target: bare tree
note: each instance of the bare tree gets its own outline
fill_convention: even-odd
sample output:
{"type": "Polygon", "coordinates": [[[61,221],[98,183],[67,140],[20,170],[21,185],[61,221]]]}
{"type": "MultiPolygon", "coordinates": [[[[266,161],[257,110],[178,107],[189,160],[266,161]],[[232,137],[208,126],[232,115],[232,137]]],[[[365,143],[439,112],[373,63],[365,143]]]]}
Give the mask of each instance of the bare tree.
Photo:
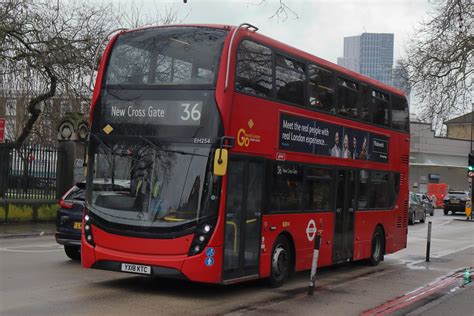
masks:
{"type": "Polygon", "coordinates": [[[132,28],[154,25],[165,25],[179,22],[178,11],[174,6],[159,6],[155,1],[151,7],[150,4],[145,8],[145,4],[141,1],[135,1],[122,5],[120,2],[114,9],[117,19],[117,25],[121,27],[132,28]]]}
{"type": "Polygon", "coordinates": [[[53,4],[43,1],[17,0],[8,0],[1,3],[0,11],[0,64],[3,80],[2,90],[13,91],[24,91],[30,96],[27,107],[29,114],[28,118],[16,142],[19,147],[28,136],[41,113],[41,104],[55,96],[59,90],[63,92],[73,93],[80,97],[86,98],[86,79],[91,70],[91,61],[100,38],[111,26],[111,19],[107,16],[109,11],[105,6],[92,6],[82,3],[75,4],[71,2],[53,4]]]}
{"type": "Polygon", "coordinates": [[[91,3],[80,1],[3,0],[0,4],[0,97],[26,101],[25,107],[17,104],[17,114],[21,114],[18,122],[24,125],[16,140],[18,148],[26,140],[45,139],[44,134],[50,134],[56,126],[44,126],[48,119],[57,118],[62,105],[52,98],[75,100],[78,103],[90,101],[91,93],[88,86],[95,67],[93,63],[95,53],[102,38],[109,32],[118,27],[134,27],[153,24],[167,24],[176,22],[178,16],[176,10],[170,7],[160,9],[156,4],[154,12],[144,14],[143,5],[136,2],[125,8],[109,3],[91,3]],[[43,114],[43,124],[35,124],[43,114]],[[27,114],[22,110],[27,106],[27,114]]]}
{"type": "Polygon", "coordinates": [[[283,0],[261,0],[256,4],[260,6],[263,5],[273,4],[272,5],[276,4],[276,8],[274,10],[272,14],[269,18],[271,19],[275,19],[278,21],[282,21],[282,22],[286,21],[289,17],[293,17],[294,19],[298,19],[299,17],[297,13],[289,6],[287,5],[287,1],[283,0]]]}
{"type": "Polygon", "coordinates": [[[406,58],[402,64],[408,69],[410,82],[416,95],[421,103],[422,109],[421,118],[433,122],[436,127],[440,126],[444,120],[455,114],[471,110],[473,100],[474,70],[474,6],[472,0],[434,0],[435,10],[430,21],[424,22],[416,32],[416,37],[410,43],[406,58]]]}

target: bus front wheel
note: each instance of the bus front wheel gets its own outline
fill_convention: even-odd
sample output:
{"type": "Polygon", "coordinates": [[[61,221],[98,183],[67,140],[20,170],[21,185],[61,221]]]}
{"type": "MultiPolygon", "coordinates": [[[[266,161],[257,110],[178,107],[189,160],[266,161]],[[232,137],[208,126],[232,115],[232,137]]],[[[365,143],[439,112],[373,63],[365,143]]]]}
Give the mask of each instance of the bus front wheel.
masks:
{"type": "Polygon", "coordinates": [[[290,272],[291,257],[292,255],[288,239],[284,236],[280,235],[276,240],[273,248],[271,260],[271,265],[270,286],[274,287],[278,287],[282,285],[288,277],[290,272]]]}
{"type": "Polygon", "coordinates": [[[371,256],[368,261],[369,265],[374,266],[378,265],[383,259],[384,254],[385,242],[385,238],[383,230],[380,226],[377,226],[374,232],[371,245],[371,256]]]}

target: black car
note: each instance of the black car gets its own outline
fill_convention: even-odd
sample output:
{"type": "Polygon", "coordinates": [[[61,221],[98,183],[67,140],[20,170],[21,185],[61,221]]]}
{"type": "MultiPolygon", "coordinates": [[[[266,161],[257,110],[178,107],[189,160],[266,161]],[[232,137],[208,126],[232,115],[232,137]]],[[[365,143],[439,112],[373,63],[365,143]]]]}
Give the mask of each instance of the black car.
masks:
{"type": "Polygon", "coordinates": [[[408,222],[410,225],[414,225],[416,220],[420,220],[420,223],[424,223],[426,219],[426,213],[421,201],[417,195],[416,193],[410,192],[409,197],[409,207],[408,218],[408,222]]]}
{"type": "Polygon", "coordinates": [[[55,236],[57,243],[64,245],[65,252],[68,257],[74,260],[80,260],[81,230],[82,219],[85,197],[85,183],[78,183],[63,195],[59,202],[60,208],[58,211],[56,219],[56,232],[55,236]]]}
{"type": "Polygon", "coordinates": [[[445,197],[444,198],[444,214],[447,215],[451,212],[454,214],[457,212],[465,213],[465,208],[466,202],[469,198],[469,196],[468,192],[462,191],[449,191],[445,197]]]}
{"type": "MultiPolygon", "coordinates": [[[[64,195],[59,202],[60,208],[58,211],[56,221],[56,231],[55,236],[57,243],[64,245],[65,252],[68,257],[74,260],[80,260],[81,234],[82,218],[85,200],[85,182],[80,182],[75,185],[68,191],[64,195]]],[[[114,191],[130,190],[130,182],[128,181],[119,180],[114,182],[114,191]]],[[[111,184],[109,179],[96,179],[94,183],[94,190],[100,190],[105,186],[110,186],[111,184]]]]}
{"type": "Polygon", "coordinates": [[[417,195],[421,201],[422,204],[425,210],[425,212],[431,216],[434,216],[434,208],[432,200],[426,194],[422,193],[417,193],[417,195]]]}

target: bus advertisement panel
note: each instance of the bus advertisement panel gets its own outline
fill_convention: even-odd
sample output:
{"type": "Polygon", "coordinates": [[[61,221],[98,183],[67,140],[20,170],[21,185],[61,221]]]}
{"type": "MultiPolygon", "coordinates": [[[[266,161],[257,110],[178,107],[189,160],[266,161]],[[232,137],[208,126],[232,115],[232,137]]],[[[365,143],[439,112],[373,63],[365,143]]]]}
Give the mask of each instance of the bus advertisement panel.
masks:
{"type": "Polygon", "coordinates": [[[282,113],[280,117],[280,137],[279,148],[285,150],[294,151],[341,158],[367,160],[388,163],[389,142],[389,138],[383,135],[338,125],[320,120],[294,116],[282,113]]]}

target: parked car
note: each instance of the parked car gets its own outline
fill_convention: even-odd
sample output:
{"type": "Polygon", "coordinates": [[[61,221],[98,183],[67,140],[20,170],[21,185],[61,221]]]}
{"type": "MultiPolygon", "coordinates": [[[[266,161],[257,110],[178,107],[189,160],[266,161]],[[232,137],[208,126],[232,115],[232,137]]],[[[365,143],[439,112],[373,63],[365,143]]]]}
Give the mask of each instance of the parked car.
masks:
{"type": "Polygon", "coordinates": [[[457,212],[460,212],[465,213],[465,208],[466,202],[469,198],[469,193],[464,191],[449,191],[445,197],[444,198],[444,215],[448,215],[449,213],[450,212],[454,214],[457,212]]]}
{"type": "MultiPolygon", "coordinates": [[[[81,233],[82,223],[82,218],[85,201],[85,190],[86,186],[85,182],[80,182],[75,185],[63,195],[59,202],[60,208],[58,211],[56,221],[56,231],[55,236],[57,243],[64,245],[64,249],[67,256],[74,260],[80,260],[81,233]]],[[[130,190],[130,181],[118,180],[114,182],[114,190],[130,190]]],[[[100,191],[103,186],[110,186],[110,179],[96,179],[94,183],[94,191],[100,191]]]]}
{"type": "Polygon", "coordinates": [[[426,219],[426,213],[421,201],[415,192],[410,192],[409,197],[409,204],[408,221],[409,225],[414,225],[416,220],[420,220],[420,223],[424,223],[426,219]]]}
{"type": "Polygon", "coordinates": [[[59,202],[60,208],[57,213],[56,222],[56,231],[55,236],[57,243],[64,245],[65,252],[68,257],[74,260],[80,260],[81,231],[82,217],[85,199],[85,183],[83,182],[75,185],[63,195],[59,202]]]}
{"type": "Polygon", "coordinates": [[[417,193],[417,195],[421,201],[422,204],[425,210],[425,212],[431,216],[434,216],[434,208],[433,203],[429,196],[427,194],[421,193],[417,193]]]}

